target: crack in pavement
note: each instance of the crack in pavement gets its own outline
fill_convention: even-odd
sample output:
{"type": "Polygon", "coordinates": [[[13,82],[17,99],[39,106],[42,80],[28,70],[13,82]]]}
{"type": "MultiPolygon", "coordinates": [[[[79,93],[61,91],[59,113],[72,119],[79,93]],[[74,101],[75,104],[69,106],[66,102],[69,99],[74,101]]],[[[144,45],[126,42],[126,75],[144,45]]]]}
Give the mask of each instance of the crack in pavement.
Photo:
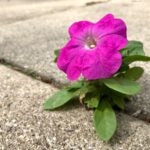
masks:
{"type": "MultiPolygon", "coordinates": [[[[26,69],[16,64],[9,62],[8,63],[5,59],[1,59],[0,57],[0,64],[4,64],[3,65],[8,67],[12,69],[22,73],[35,79],[48,84],[51,84],[52,86],[57,88],[60,89],[66,85],[64,85],[60,84],[54,80],[52,79],[47,78],[47,77],[40,74],[35,71],[34,71],[30,69],[26,69]]],[[[126,109],[123,111],[122,112],[128,115],[143,121],[147,123],[150,123],[150,115],[146,113],[141,110],[137,111],[138,110],[133,111],[135,110],[131,110],[134,108],[127,107],[125,107],[129,109],[126,109]]],[[[121,110],[116,110],[119,111],[121,110]]]]}

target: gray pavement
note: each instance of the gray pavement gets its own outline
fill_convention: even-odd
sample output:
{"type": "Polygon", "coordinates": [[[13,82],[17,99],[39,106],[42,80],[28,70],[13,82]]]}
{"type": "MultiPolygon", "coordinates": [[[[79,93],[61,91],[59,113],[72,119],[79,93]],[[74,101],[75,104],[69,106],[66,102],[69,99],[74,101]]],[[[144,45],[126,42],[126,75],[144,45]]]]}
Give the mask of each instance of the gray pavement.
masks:
{"type": "Polygon", "coordinates": [[[150,55],[149,48],[150,46],[148,41],[150,37],[148,24],[150,24],[150,13],[149,7],[146,7],[148,3],[133,3],[130,5],[124,5],[121,3],[114,3],[116,4],[109,3],[99,4],[87,7],[78,8],[63,12],[63,18],[61,13],[55,13],[51,15],[44,15],[44,16],[24,21],[20,21],[9,25],[6,25],[0,29],[0,57],[8,61],[21,66],[23,68],[29,68],[41,75],[46,76],[49,80],[53,80],[55,82],[61,82],[62,84],[66,82],[62,76],[58,70],[57,72],[56,66],[53,62],[53,56],[52,51],[57,48],[62,47],[67,41],[68,36],[67,29],[72,22],[83,19],[88,19],[92,21],[96,21],[104,15],[109,12],[114,13],[117,17],[121,17],[127,22],[128,28],[128,35],[130,39],[140,40],[144,42],[145,46],[146,53],[150,55]],[[123,9],[115,9],[120,7],[123,9]]]}
{"type": "MultiPolygon", "coordinates": [[[[123,18],[127,24],[128,28],[128,38],[130,39],[139,40],[144,42],[145,50],[146,54],[150,56],[150,41],[149,43],[150,35],[149,31],[150,27],[150,15],[149,2],[139,1],[141,2],[132,2],[126,3],[112,2],[96,4],[96,5],[78,7],[67,10],[62,12],[58,12],[53,14],[47,14],[41,17],[18,21],[11,24],[2,26],[0,29],[0,59],[3,59],[10,64],[18,67],[22,70],[26,72],[31,72],[38,75],[42,80],[50,82],[58,86],[62,86],[68,83],[65,76],[62,72],[58,70],[55,63],[53,63],[54,56],[53,54],[53,50],[63,46],[67,42],[68,36],[67,30],[70,24],[75,21],[80,20],[87,20],[96,21],[104,15],[109,12],[115,14],[115,16],[123,18]]],[[[142,95],[135,98],[138,99],[131,102],[133,103],[129,103],[127,111],[132,114],[136,113],[140,111],[139,115],[144,117],[149,118],[150,114],[149,110],[150,104],[149,97],[149,88],[145,89],[144,87],[149,87],[149,77],[150,72],[149,67],[149,63],[141,65],[145,68],[145,74],[143,80],[141,80],[142,90],[145,96],[142,95]]]]}
{"type": "Polygon", "coordinates": [[[58,90],[54,85],[61,87],[69,83],[63,73],[57,69],[56,65],[53,61],[54,57],[53,50],[63,46],[67,42],[68,38],[67,30],[71,23],[81,20],[89,20],[94,22],[98,20],[108,12],[112,13],[117,17],[123,18],[127,24],[128,28],[128,38],[131,39],[143,41],[146,54],[150,56],[150,13],[150,0],[128,0],[124,1],[116,0],[103,0],[99,1],[83,0],[78,0],[74,3],[70,0],[30,0],[0,0],[0,62],[5,62],[4,65],[0,65],[0,150],[17,150],[31,149],[40,150],[44,149],[65,150],[102,150],[110,149],[119,150],[150,150],[150,131],[149,127],[150,117],[150,63],[136,63],[132,64],[144,67],[145,71],[144,75],[139,81],[142,87],[141,92],[131,99],[133,100],[127,103],[125,114],[117,113],[118,121],[118,131],[113,140],[108,143],[104,143],[95,136],[95,132],[92,123],[92,111],[86,111],[83,107],[76,104],[70,105],[69,109],[64,108],[59,111],[55,111],[49,112],[43,111],[42,104],[46,98],[58,90]],[[28,75],[31,74],[42,80],[38,81],[30,77],[13,70],[14,68],[28,75]],[[12,67],[11,69],[7,68],[6,64],[12,67]],[[53,83],[51,85],[43,82],[53,83]]]}
{"type": "MultiPolygon", "coordinates": [[[[76,3],[73,3],[72,0],[43,0],[45,1],[39,0],[38,1],[32,0],[33,1],[25,0],[17,0],[13,1],[11,0],[9,1],[0,1],[0,26],[18,21],[27,20],[27,19],[36,18],[45,15],[50,15],[55,13],[56,12],[61,12],[67,10],[71,10],[69,9],[75,8],[80,6],[81,7],[87,5],[85,4],[91,1],[89,0],[76,0],[76,3]]],[[[105,2],[108,0],[101,0],[101,2],[105,2]]]]}
{"type": "Polygon", "coordinates": [[[112,140],[108,143],[103,142],[99,140],[95,133],[92,122],[92,111],[86,111],[83,107],[78,104],[70,104],[70,107],[65,107],[57,111],[44,111],[42,107],[43,103],[46,98],[54,93],[57,89],[49,85],[33,79],[27,76],[17,72],[4,66],[0,65],[0,73],[1,71],[0,80],[1,81],[0,88],[0,150],[17,150],[15,149],[23,150],[44,150],[72,150],[117,150],[142,150],[146,150],[150,149],[150,143],[149,145],[150,135],[150,130],[149,125],[141,121],[129,116],[119,113],[117,114],[118,124],[118,130],[116,134],[112,140]]]}

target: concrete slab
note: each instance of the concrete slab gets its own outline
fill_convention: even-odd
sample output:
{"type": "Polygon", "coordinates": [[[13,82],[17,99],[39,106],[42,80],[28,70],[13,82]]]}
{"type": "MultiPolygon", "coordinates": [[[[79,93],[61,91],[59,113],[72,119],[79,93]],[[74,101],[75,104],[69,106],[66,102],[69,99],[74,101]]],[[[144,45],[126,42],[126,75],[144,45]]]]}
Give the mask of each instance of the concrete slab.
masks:
{"type": "Polygon", "coordinates": [[[82,107],[77,104],[72,104],[68,109],[64,107],[64,108],[58,111],[44,111],[42,107],[45,98],[53,94],[57,89],[49,85],[33,79],[22,74],[0,65],[0,73],[1,71],[0,80],[0,122],[0,150],[14,150],[19,149],[23,150],[28,149],[40,150],[42,149],[47,150],[51,149],[56,150],[66,150],[70,149],[75,150],[116,150],[120,150],[124,149],[129,150],[139,150],[143,149],[147,150],[150,149],[150,143],[149,145],[150,135],[150,130],[149,125],[143,122],[123,114],[119,113],[117,117],[118,119],[118,130],[115,136],[109,143],[105,143],[98,139],[95,133],[92,123],[92,111],[87,111],[82,107]]]}
{"type": "MultiPolygon", "coordinates": [[[[72,22],[80,20],[87,20],[96,21],[104,15],[109,12],[115,14],[115,16],[123,18],[126,22],[128,26],[128,35],[129,39],[140,40],[144,42],[146,54],[150,55],[150,41],[149,43],[150,37],[149,29],[150,21],[150,11],[149,7],[148,2],[143,2],[139,2],[121,3],[107,3],[99,4],[87,7],[78,8],[62,12],[64,13],[57,13],[25,21],[21,21],[13,24],[4,26],[0,30],[0,58],[22,69],[22,70],[31,71],[34,73],[39,75],[43,80],[51,82],[60,86],[66,84],[67,82],[64,74],[59,71],[56,66],[53,62],[53,50],[63,46],[67,41],[68,38],[67,29],[72,22]]],[[[143,89],[147,86],[146,90],[143,90],[144,95],[143,98],[138,98],[139,104],[139,108],[132,106],[135,108],[134,114],[140,108],[150,116],[149,111],[150,102],[149,87],[149,63],[141,65],[146,68],[145,76],[141,82],[143,89]]],[[[137,103],[135,100],[135,106],[137,103]]]]}
{"type": "Polygon", "coordinates": [[[140,84],[142,88],[139,94],[135,95],[131,100],[130,102],[127,102],[126,109],[127,113],[135,117],[137,117],[146,121],[150,123],[150,66],[149,68],[150,64],[150,63],[136,62],[138,63],[133,63],[132,66],[140,66],[144,68],[145,72],[143,75],[143,76],[139,81],[140,84]]]}
{"type": "MultiPolygon", "coordinates": [[[[76,0],[76,3],[72,3],[72,1],[70,0],[61,0],[53,1],[55,0],[47,1],[49,0],[40,1],[42,0],[34,1],[25,0],[23,1],[18,1],[14,0],[16,1],[0,1],[0,26],[22,20],[26,20],[32,18],[34,18],[45,15],[46,14],[52,14],[56,12],[60,12],[66,10],[76,7],[87,5],[85,4],[91,1],[89,0],[85,0],[79,1],[81,0],[76,0]]],[[[102,2],[107,0],[101,0],[102,2]]]]}

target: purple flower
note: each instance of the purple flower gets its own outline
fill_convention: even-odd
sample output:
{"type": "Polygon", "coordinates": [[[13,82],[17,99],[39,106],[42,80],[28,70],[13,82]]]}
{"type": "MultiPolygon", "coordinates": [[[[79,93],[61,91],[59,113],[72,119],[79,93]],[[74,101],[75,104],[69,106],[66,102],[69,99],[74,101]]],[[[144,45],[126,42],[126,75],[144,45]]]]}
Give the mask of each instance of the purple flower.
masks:
{"type": "Polygon", "coordinates": [[[82,75],[86,78],[86,79],[91,80],[111,77],[117,72],[120,67],[122,63],[122,56],[120,52],[118,51],[120,50],[126,46],[128,42],[127,40],[126,33],[126,26],[123,20],[114,18],[115,17],[111,14],[107,14],[109,15],[104,16],[101,20],[96,23],[94,23],[87,21],[83,21],[75,22],[69,29],[70,39],[66,45],[61,49],[58,59],[57,64],[59,68],[67,74],[68,79],[73,80],[77,80],[81,74],[82,75]]]}

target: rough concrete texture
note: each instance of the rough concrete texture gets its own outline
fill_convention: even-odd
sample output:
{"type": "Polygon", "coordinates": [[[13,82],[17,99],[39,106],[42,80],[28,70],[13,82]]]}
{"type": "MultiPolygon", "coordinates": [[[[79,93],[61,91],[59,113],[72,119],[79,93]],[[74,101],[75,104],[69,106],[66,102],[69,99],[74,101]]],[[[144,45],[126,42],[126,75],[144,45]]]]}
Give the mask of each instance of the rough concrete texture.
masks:
{"type": "Polygon", "coordinates": [[[113,13],[118,17],[123,18],[126,22],[128,26],[128,35],[129,39],[140,40],[144,42],[145,46],[146,53],[150,55],[149,44],[150,34],[149,34],[150,14],[150,10],[148,6],[147,8],[147,3],[139,3],[135,2],[137,3],[128,4],[114,3],[116,4],[108,3],[102,4],[89,7],[79,8],[63,12],[63,18],[61,13],[55,13],[55,14],[37,18],[31,20],[23,21],[18,22],[13,24],[4,26],[0,30],[0,57],[8,61],[19,65],[23,68],[29,68],[46,77],[50,79],[49,80],[53,79],[57,82],[61,82],[61,83],[65,82],[65,81],[53,62],[53,57],[52,50],[63,46],[67,41],[68,36],[67,29],[72,22],[83,19],[88,19],[92,21],[96,21],[105,14],[109,12],[113,13]],[[123,8],[121,9],[115,9],[117,8],[123,8]]]}
{"type": "Polygon", "coordinates": [[[66,108],[65,107],[57,111],[44,111],[42,107],[45,98],[53,94],[57,89],[49,85],[33,79],[22,74],[12,70],[0,65],[0,73],[1,71],[0,80],[1,81],[0,88],[0,150],[17,150],[15,149],[23,150],[88,150],[131,150],[150,150],[150,144],[149,142],[150,138],[150,130],[149,125],[143,122],[128,116],[120,113],[117,115],[118,121],[118,130],[115,136],[109,143],[105,143],[98,139],[95,133],[92,123],[92,111],[87,111],[82,107],[77,104],[73,104],[66,108]]]}
{"type": "Polygon", "coordinates": [[[130,114],[135,117],[139,117],[139,118],[144,120],[150,122],[150,66],[149,68],[150,64],[149,63],[137,62],[138,63],[133,63],[132,66],[138,66],[143,67],[145,71],[143,75],[139,81],[138,81],[141,86],[141,90],[140,93],[131,98],[131,101],[127,102],[126,109],[127,113],[130,114]]]}
{"type": "MultiPolygon", "coordinates": [[[[3,59],[12,64],[16,66],[19,66],[22,70],[26,70],[28,72],[34,72],[38,74],[43,80],[47,81],[51,81],[58,85],[67,83],[65,75],[58,70],[56,66],[53,62],[54,57],[53,50],[63,46],[67,41],[68,38],[67,29],[72,22],[84,19],[85,20],[97,21],[104,15],[109,12],[115,14],[115,16],[120,17],[124,19],[128,26],[128,35],[129,39],[140,40],[144,42],[146,54],[150,55],[150,41],[150,34],[149,30],[150,26],[150,16],[149,1],[132,1],[128,3],[115,2],[111,2],[94,5],[86,7],[78,8],[63,12],[63,18],[61,12],[50,15],[49,14],[41,17],[36,18],[18,22],[8,25],[3,26],[0,30],[0,59],[3,59]]],[[[142,86],[144,95],[140,94],[136,100],[131,103],[134,105],[128,105],[133,114],[139,112],[141,109],[149,118],[149,108],[150,104],[149,97],[149,63],[141,65],[145,68],[145,73],[144,77],[141,81],[142,86]],[[139,105],[139,107],[136,106],[139,105]]]]}
{"type": "Polygon", "coordinates": [[[0,6],[0,25],[3,25],[11,23],[22,20],[30,19],[31,18],[35,18],[41,16],[45,14],[53,14],[51,13],[62,11],[70,8],[73,7],[72,5],[68,3],[64,5],[64,1],[60,2],[54,1],[50,2],[46,2],[34,3],[27,3],[19,5],[18,6],[18,2],[16,5],[2,6],[0,6]],[[63,8],[62,6],[63,4],[63,8]]]}
{"type": "MultiPolygon", "coordinates": [[[[37,1],[39,2],[31,1],[15,1],[17,2],[11,1],[5,1],[0,2],[0,25],[3,25],[12,23],[17,21],[26,20],[32,18],[36,18],[43,15],[48,14],[52,14],[56,12],[60,12],[79,6],[83,6],[90,2],[90,0],[76,0],[76,3],[74,3],[70,0],[64,0],[48,1],[43,0],[45,1],[37,1]]],[[[106,0],[101,0],[101,2],[106,2],[106,0]]]]}

